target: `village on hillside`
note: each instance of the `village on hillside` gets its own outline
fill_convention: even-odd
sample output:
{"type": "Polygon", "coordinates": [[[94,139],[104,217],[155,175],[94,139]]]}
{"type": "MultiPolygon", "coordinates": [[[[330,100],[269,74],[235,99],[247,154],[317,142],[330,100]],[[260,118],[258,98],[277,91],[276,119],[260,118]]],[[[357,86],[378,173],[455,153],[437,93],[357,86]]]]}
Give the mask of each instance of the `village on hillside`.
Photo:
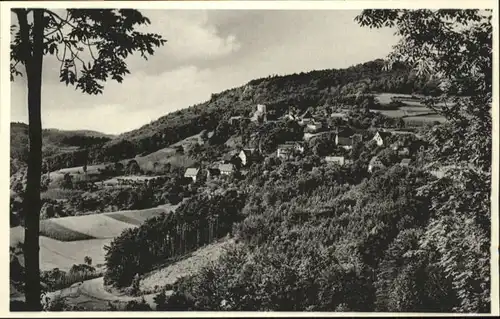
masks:
{"type": "Polygon", "coordinates": [[[179,11],[144,11],[160,21],[157,30],[167,30],[165,39],[158,33],[143,33],[135,27],[151,23],[138,9],[66,9],[65,16],[53,9],[15,8],[10,13],[18,21],[11,28],[11,81],[26,72],[27,81],[10,82],[21,96],[11,100],[22,106],[10,124],[9,298],[11,311],[221,311],[388,313],[489,313],[493,307],[491,218],[492,132],[492,19],[487,10],[395,9],[351,11],[331,9],[312,19],[318,10],[295,11],[292,16],[284,10],[218,12],[207,10],[184,19],[179,11]],[[51,91],[71,108],[72,129],[62,130],[66,114],[42,95],[42,84],[47,93],[62,83],[83,92],[51,91]],[[44,68],[49,72],[59,71],[59,83],[42,74],[44,55],[56,56],[60,66],[44,68]],[[335,46],[323,36],[350,38],[365,31],[366,38],[335,46]],[[158,54],[155,60],[130,63],[130,73],[125,58],[135,52],[145,58],[158,54]],[[93,95],[97,108],[70,97],[78,92],[93,95]],[[195,34],[192,44],[178,46],[185,35],[184,25],[195,34]],[[382,32],[393,26],[401,39],[382,32]],[[107,81],[122,83],[125,77],[133,79],[110,89],[107,81]],[[298,45],[306,34],[310,41],[304,49],[298,45]],[[57,128],[46,128],[49,119],[57,128]],[[179,35],[170,41],[172,29],[179,35]],[[23,122],[20,111],[30,116],[23,122]]]}
{"type": "MultiPolygon", "coordinates": [[[[426,144],[423,140],[418,138],[418,134],[408,130],[400,130],[383,128],[379,129],[374,128],[367,130],[353,129],[347,125],[348,110],[327,114],[312,114],[313,107],[301,114],[291,111],[278,118],[270,119],[268,113],[266,105],[258,104],[251,117],[237,116],[231,116],[228,121],[231,126],[238,126],[243,122],[252,122],[262,124],[281,121],[286,122],[296,122],[302,127],[304,132],[302,140],[291,140],[277,146],[273,156],[282,160],[288,160],[293,159],[297,156],[304,156],[312,152],[309,144],[316,138],[322,135],[329,136],[336,147],[337,151],[322,157],[323,163],[343,166],[352,164],[355,159],[350,155],[354,145],[361,143],[372,143],[378,146],[392,150],[398,157],[399,165],[408,166],[415,160],[417,153],[425,150],[426,144]],[[326,123],[325,116],[339,119],[337,126],[330,126],[326,123]]],[[[195,182],[202,174],[208,178],[219,175],[232,176],[243,176],[247,174],[247,168],[253,163],[263,160],[265,155],[260,148],[243,148],[230,152],[215,162],[209,163],[205,169],[198,167],[190,167],[186,169],[184,176],[195,182]]],[[[386,168],[391,165],[380,160],[377,156],[373,156],[370,161],[367,170],[372,173],[381,168],[386,168]]]]}

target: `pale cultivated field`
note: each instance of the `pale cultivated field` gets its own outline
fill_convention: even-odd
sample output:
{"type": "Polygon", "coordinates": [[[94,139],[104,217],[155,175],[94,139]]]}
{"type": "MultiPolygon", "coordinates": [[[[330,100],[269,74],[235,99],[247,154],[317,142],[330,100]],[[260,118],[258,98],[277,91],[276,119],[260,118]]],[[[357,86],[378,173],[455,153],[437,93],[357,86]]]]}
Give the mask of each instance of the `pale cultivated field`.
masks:
{"type": "MultiPolygon", "coordinates": [[[[42,224],[49,223],[54,226],[52,232],[60,231],[60,234],[54,234],[54,237],[61,238],[68,236],[69,239],[74,241],[65,241],[57,240],[44,236],[40,236],[40,243],[41,269],[48,270],[55,268],[59,268],[63,270],[69,270],[73,264],[79,264],[83,263],[85,255],[91,257],[94,265],[100,264],[104,263],[104,252],[103,247],[110,244],[113,238],[119,236],[123,230],[136,227],[141,224],[148,218],[160,215],[163,212],[170,212],[176,209],[178,205],[163,205],[158,207],[144,210],[134,210],[92,215],[76,216],[43,220],[42,224]],[[68,230],[94,237],[96,239],[76,240],[72,234],[68,234],[68,230]],[[122,220],[118,220],[116,216],[124,216],[130,220],[130,223],[122,220]],[[114,215],[115,217],[107,216],[114,215]]],[[[15,246],[24,241],[24,228],[18,226],[10,229],[10,246],[15,246]]]]}
{"type": "Polygon", "coordinates": [[[139,225],[143,223],[147,219],[161,215],[161,213],[168,213],[174,211],[180,204],[174,205],[166,204],[153,208],[146,209],[140,210],[127,210],[109,213],[103,213],[108,217],[112,218],[134,225],[139,225]]]}
{"type": "Polygon", "coordinates": [[[119,236],[122,232],[124,230],[132,227],[132,225],[115,219],[102,214],[94,214],[96,215],[75,216],[51,219],[50,222],[64,227],[71,230],[96,238],[104,239],[105,238],[113,238],[119,236]]]}
{"type": "MultiPolygon", "coordinates": [[[[43,270],[49,270],[56,268],[67,271],[75,264],[80,264],[84,262],[84,256],[90,256],[94,265],[100,264],[104,264],[104,257],[105,253],[103,247],[110,244],[111,239],[96,239],[68,242],[59,241],[44,236],[40,236],[40,268],[43,270]]],[[[20,227],[15,227],[10,229],[10,245],[13,246],[24,241],[24,229],[20,227]]],[[[19,259],[23,264],[23,258],[19,259]]]]}

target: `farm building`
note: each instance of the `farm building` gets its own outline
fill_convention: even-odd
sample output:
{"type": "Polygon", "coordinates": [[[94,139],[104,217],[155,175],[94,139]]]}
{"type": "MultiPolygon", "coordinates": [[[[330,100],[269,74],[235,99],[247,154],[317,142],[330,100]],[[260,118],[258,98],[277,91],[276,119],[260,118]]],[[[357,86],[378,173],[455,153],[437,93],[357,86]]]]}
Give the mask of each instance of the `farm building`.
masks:
{"type": "Polygon", "coordinates": [[[341,147],[347,150],[352,149],[353,143],[353,139],[350,137],[342,136],[339,134],[337,134],[335,138],[335,144],[340,147],[341,147]]]}
{"type": "Polygon", "coordinates": [[[294,154],[295,152],[294,146],[289,144],[282,144],[278,146],[277,151],[277,157],[284,158],[288,158],[294,154]]]}
{"type": "Polygon", "coordinates": [[[308,123],[306,127],[309,132],[316,132],[322,129],[323,127],[322,123],[320,122],[314,121],[310,123],[308,123]]]}
{"type": "Polygon", "coordinates": [[[187,168],[184,175],[185,178],[190,178],[194,181],[192,182],[196,182],[196,181],[199,176],[201,172],[200,169],[196,168],[187,168]]]}
{"type": "Polygon", "coordinates": [[[229,175],[233,174],[235,170],[235,166],[232,164],[220,164],[218,168],[219,168],[220,174],[225,175],[229,175]]]}
{"type": "Polygon", "coordinates": [[[350,164],[351,162],[351,160],[347,159],[343,156],[325,156],[325,158],[324,158],[326,163],[329,164],[335,163],[342,166],[346,164],[350,164]]]}
{"type": "Polygon", "coordinates": [[[241,164],[244,166],[251,164],[255,159],[256,155],[255,149],[254,148],[248,149],[249,148],[245,149],[242,149],[239,154],[238,156],[241,160],[241,164]]]}
{"type": "Polygon", "coordinates": [[[284,144],[279,145],[277,149],[277,156],[283,158],[289,158],[289,157],[299,153],[301,154],[304,153],[305,149],[303,143],[297,141],[293,142],[287,142],[284,144]]]}
{"type": "Polygon", "coordinates": [[[408,158],[404,158],[404,160],[403,158],[400,164],[401,166],[408,167],[411,161],[412,160],[408,158]]]}
{"type": "Polygon", "coordinates": [[[266,105],[260,104],[258,104],[257,107],[256,111],[254,112],[252,118],[251,116],[251,120],[252,122],[256,122],[260,119],[258,118],[263,118],[263,122],[267,122],[267,109],[266,105]]]}
{"type": "Polygon", "coordinates": [[[386,167],[380,160],[377,156],[375,156],[370,160],[368,168],[368,172],[372,173],[374,171],[377,169],[384,168],[386,167]]]}
{"type": "Polygon", "coordinates": [[[373,139],[377,144],[378,146],[382,146],[388,142],[388,139],[391,135],[391,133],[389,132],[378,131],[373,138],[373,139]]]}

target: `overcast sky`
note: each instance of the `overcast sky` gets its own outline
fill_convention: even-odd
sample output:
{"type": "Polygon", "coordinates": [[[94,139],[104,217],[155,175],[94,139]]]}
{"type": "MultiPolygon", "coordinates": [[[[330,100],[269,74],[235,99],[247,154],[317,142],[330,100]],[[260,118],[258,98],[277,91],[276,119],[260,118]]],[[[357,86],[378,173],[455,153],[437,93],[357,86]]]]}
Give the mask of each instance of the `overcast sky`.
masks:
{"type": "MultiPolygon", "coordinates": [[[[343,68],[386,56],[397,41],[392,30],[384,29],[379,30],[359,27],[353,20],[359,11],[325,10],[304,11],[250,10],[142,10],[152,21],[147,31],[159,33],[168,41],[148,62],[135,56],[127,60],[131,74],[127,76],[122,84],[107,82],[103,96],[87,96],[57,81],[59,67],[51,57],[44,59],[44,75],[42,103],[42,119],[44,128],[75,129],[88,129],[114,134],[135,129],[168,113],[210,99],[210,94],[242,85],[250,80],[272,74],[283,74],[329,68],[343,68]]],[[[12,85],[12,121],[27,122],[26,85],[23,78],[17,78],[12,85]]]]}

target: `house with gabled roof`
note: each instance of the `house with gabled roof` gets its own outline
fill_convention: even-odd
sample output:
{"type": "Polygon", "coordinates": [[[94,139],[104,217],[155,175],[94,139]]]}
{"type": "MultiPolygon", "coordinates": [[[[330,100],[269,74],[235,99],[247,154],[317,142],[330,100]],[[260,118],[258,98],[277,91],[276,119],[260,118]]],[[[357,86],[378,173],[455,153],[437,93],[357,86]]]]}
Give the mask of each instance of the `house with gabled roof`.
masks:
{"type": "Polygon", "coordinates": [[[341,147],[347,150],[348,150],[352,149],[353,145],[353,138],[350,136],[345,136],[345,134],[341,134],[337,133],[335,137],[335,144],[339,147],[341,147]]]}
{"type": "Polygon", "coordinates": [[[251,118],[251,121],[254,122],[258,122],[259,118],[262,118],[265,123],[267,120],[267,106],[262,104],[258,104],[257,107],[256,111],[253,114],[251,118]]]}
{"type": "Polygon", "coordinates": [[[281,158],[288,158],[294,155],[299,153],[303,153],[305,150],[304,144],[300,142],[296,141],[293,141],[278,145],[277,150],[277,156],[281,158]]]}
{"type": "Polygon", "coordinates": [[[391,135],[393,135],[389,132],[379,131],[377,131],[372,140],[374,140],[377,144],[378,146],[382,146],[388,143],[388,140],[391,135]]]}
{"type": "Polygon", "coordinates": [[[234,164],[220,164],[218,167],[219,170],[221,175],[231,175],[235,172],[235,168],[234,164]]]}
{"type": "Polygon", "coordinates": [[[192,182],[196,182],[196,181],[199,176],[201,172],[202,171],[198,168],[190,167],[191,168],[187,168],[184,175],[185,178],[190,178],[194,181],[192,182]]]}
{"type": "Polygon", "coordinates": [[[378,169],[386,168],[386,167],[380,160],[377,156],[375,156],[370,160],[368,168],[368,172],[372,173],[373,172],[378,169]]]}
{"type": "Polygon", "coordinates": [[[313,120],[313,121],[307,124],[306,123],[306,128],[307,132],[317,132],[323,128],[323,124],[321,122],[313,120]]]}
{"type": "Polygon", "coordinates": [[[244,166],[246,166],[252,163],[256,158],[256,152],[255,148],[244,148],[246,149],[242,149],[238,155],[238,156],[241,160],[241,164],[244,166]]]}
{"type": "Polygon", "coordinates": [[[326,157],[324,159],[327,164],[337,164],[341,166],[348,164],[351,164],[352,162],[351,160],[347,159],[343,156],[337,156],[332,155],[328,156],[324,156],[326,157]]]}

